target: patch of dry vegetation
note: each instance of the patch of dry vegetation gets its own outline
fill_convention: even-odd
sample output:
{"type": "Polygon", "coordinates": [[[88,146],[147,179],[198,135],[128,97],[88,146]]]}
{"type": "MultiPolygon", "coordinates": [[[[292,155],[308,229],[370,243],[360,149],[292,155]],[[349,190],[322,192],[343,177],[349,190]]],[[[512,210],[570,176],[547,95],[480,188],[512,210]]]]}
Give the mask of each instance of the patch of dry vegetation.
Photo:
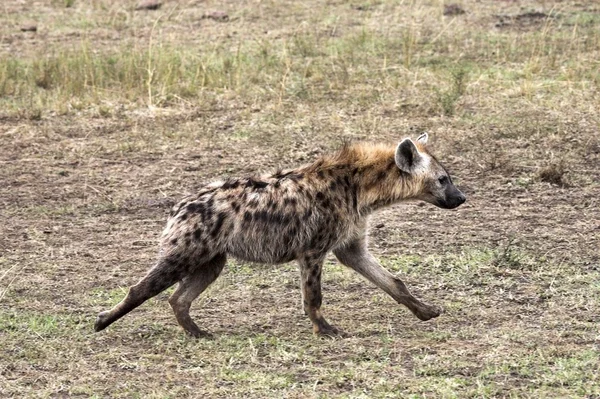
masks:
{"type": "Polygon", "coordinates": [[[165,1],[158,11],[136,11],[134,2],[68,0],[47,2],[9,2],[0,6],[0,204],[0,390],[2,397],[136,397],[594,397],[600,395],[598,326],[600,313],[598,195],[600,172],[600,9],[595,2],[459,2],[464,14],[444,16],[446,2],[325,2],[165,1]],[[349,139],[393,140],[429,130],[437,152],[470,200],[455,213],[413,205],[397,206],[374,218],[371,246],[387,267],[405,277],[421,297],[446,307],[446,315],[423,324],[367,283],[332,261],[325,269],[325,313],[352,337],[333,341],[314,338],[300,307],[295,265],[264,269],[231,261],[224,275],[195,305],[192,315],[217,336],[214,341],[195,341],[182,336],[162,294],[101,334],[91,333],[95,313],[117,302],[154,260],[157,239],[170,203],[212,178],[301,164],[349,139]]]}

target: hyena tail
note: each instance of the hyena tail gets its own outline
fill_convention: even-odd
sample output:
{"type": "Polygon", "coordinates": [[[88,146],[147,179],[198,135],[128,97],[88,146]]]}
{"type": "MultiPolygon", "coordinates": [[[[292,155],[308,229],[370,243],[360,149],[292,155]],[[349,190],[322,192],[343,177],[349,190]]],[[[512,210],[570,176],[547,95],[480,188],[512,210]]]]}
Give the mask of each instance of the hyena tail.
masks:
{"type": "Polygon", "coordinates": [[[94,327],[96,332],[101,331],[149,299],[155,296],[171,286],[179,280],[181,272],[178,262],[174,261],[168,257],[163,257],[158,262],[138,283],[130,287],[127,295],[121,302],[111,309],[100,313],[97,318],[94,327]]]}

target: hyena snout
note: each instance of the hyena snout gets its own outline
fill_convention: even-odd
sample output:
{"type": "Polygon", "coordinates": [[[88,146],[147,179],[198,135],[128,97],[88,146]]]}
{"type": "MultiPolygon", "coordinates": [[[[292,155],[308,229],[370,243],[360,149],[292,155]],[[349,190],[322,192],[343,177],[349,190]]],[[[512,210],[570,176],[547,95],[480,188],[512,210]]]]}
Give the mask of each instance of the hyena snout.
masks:
{"type": "Polygon", "coordinates": [[[460,193],[456,196],[451,198],[448,202],[448,207],[449,209],[453,209],[461,205],[462,204],[466,201],[466,196],[462,193],[460,193]]]}
{"type": "Polygon", "coordinates": [[[454,187],[454,190],[446,196],[446,198],[442,201],[441,207],[448,209],[452,209],[456,208],[462,204],[466,201],[466,197],[461,191],[454,187]]]}
{"type": "Polygon", "coordinates": [[[466,196],[458,189],[453,185],[449,185],[443,192],[443,194],[434,199],[433,203],[437,206],[441,208],[448,209],[452,209],[456,208],[462,204],[466,201],[466,196]]]}

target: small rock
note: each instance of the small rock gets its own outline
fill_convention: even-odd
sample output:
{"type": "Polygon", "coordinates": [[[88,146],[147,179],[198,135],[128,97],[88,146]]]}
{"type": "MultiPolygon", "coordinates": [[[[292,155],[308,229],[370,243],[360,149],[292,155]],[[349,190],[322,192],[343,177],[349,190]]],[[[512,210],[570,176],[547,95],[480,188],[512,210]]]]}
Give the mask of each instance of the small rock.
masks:
{"type": "Polygon", "coordinates": [[[37,30],[37,26],[35,25],[24,25],[20,27],[20,30],[23,32],[36,32],[37,30]]]}
{"type": "Polygon", "coordinates": [[[229,17],[227,13],[222,11],[211,11],[213,12],[206,13],[201,17],[204,19],[212,19],[216,21],[224,22],[229,20],[229,17]]]}
{"type": "Polygon", "coordinates": [[[162,5],[162,3],[156,0],[144,0],[140,2],[136,8],[136,10],[158,10],[162,5]]]}
{"type": "Polygon", "coordinates": [[[450,4],[446,4],[444,8],[443,15],[448,16],[452,16],[461,15],[466,13],[464,9],[459,5],[454,3],[450,4]]]}
{"type": "Polygon", "coordinates": [[[380,229],[386,226],[385,225],[384,223],[380,223],[374,226],[374,227],[378,229],[380,229]]]}

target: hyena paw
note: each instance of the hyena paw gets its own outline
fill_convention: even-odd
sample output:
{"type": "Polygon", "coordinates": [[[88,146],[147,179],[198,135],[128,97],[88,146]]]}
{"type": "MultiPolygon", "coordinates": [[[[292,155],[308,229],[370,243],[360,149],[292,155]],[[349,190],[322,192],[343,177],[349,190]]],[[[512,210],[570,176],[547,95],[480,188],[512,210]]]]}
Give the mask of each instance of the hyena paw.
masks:
{"type": "Polygon", "coordinates": [[[443,309],[441,307],[433,305],[424,305],[418,309],[415,313],[415,314],[420,320],[425,321],[435,318],[439,316],[443,313],[443,309]]]}
{"type": "Polygon", "coordinates": [[[107,320],[109,312],[110,311],[106,311],[99,313],[97,317],[95,322],[94,329],[97,333],[98,332],[102,330],[108,326],[107,320]]]}
{"type": "Polygon", "coordinates": [[[341,338],[346,337],[349,335],[342,330],[334,326],[332,326],[328,324],[325,325],[320,325],[314,330],[315,334],[323,337],[336,338],[341,338]]]}
{"type": "Polygon", "coordinates": [[[210,332],[196,328],[193,328],[189,329],[185,329],[186,334],[190,336],[191,337],[199,339],[214,339],[214,336],[210,332]]]}

